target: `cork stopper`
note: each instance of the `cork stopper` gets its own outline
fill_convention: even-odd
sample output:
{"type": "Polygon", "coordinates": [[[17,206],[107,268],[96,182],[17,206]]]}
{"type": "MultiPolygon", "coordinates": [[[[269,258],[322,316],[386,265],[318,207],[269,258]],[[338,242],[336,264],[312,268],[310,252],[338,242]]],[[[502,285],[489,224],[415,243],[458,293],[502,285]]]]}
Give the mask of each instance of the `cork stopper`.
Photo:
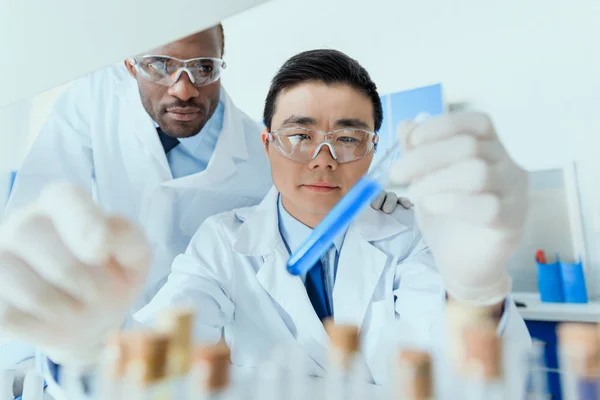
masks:
{"type": "Polygon", "coordinates": [[[344,352],[351,353],[358,352],[360,344],[359,339],[359,331],[358,327],[350,325],[336,325],[331,319],[327,319],[324,324],[326,331],[330,337],[331,342],[334,347],[344,352]]]}
{"type": "Polygon", "coordinates": [[[330,318],[324,322],[324,326],[330,338],[333,348],[333,355],[335,360],[344,368],[350,367],[350,362],[354,354],[359,351],[360,344],[359,331],[358,327],[350,325],[337,325],[330,318]]]}
{"type": "Polygon", "coordinates": [[[127,361],[127,351],[128,339],[126,334],[120,333],[114,333],[107,338],[103,355],[103,364],[106,377],[110,379],[118,379],[124,377],[127,361]]]}
{"type": "Polygon", "coordinates": [[[597,378],[600,374],[600,354],[598,346],[599,342],[598,332],[598,328],[595,324],[577,323],[562,323],[558,329],[558,334],[560,347],[572,372],[579,376],[587,378],[597,378]]]}
{"type": "Polygon", "coordinates": [[[502,352],[501,339],[497,336],[495,324],[489,323],[483,323],[480,325],[475,325],[466,327],[463,332],[463,338],[464,352],[462,362],[459,369],[463,375],[473,378],[489,381],[502,378],[502,352]]]}
{"type": "Polygon", "coordinates": [[[433,381],[432,362],[430,354],[426,352],[413,350],[404,350],[400,352],[399,360],[399,364],[402,384],[399,399],[410,400],[424,400],[433,398],[433,381]]]}
{"type": "Polygon", "coordinates": [[[210,345],[197,347],[194,352],[194,364],[198,366],[202,371],[203,386],[207,391],[212,392],[223,390],[229,385],[230,381],[229,371],[231,363],[230,350],[224,342],[221,341],[215,345],[210,345]]]}
{"type": "Polygon", "coordinates": [[[129,362],[127,366],[126,373],[128,378],[139,384],[148,385],[166,378],[167,374],[167,357],[171,338],[169,335],[152,332],[136,332],[131,334],[128,341],[127,353],[129,357],[129,362]]]}
{"type": "Polygon", "coordinates": [[[159,330],[171,336],[171,342],[168,357],[168,372],[169,376],[181,376],[186,375],[189,371],[191,366],[192,352],[192,334],[195,311],[190,308],[182,308],[164,312],[160,314],[157,323],[159,330]]]}
{"type": "Polygon", "coordinates": [[[488,308],[477,306],[467,303],[449,299],[446,305],[446,323],[447,327],[446,338],[448,342],[446,346],[453,364],[457,369],[461,369],[465,362],[466,352],[466,343],[464,339],[465,330],[473,327],[484,326],[495,331],[496,326],[490,309],[488,308]]]}

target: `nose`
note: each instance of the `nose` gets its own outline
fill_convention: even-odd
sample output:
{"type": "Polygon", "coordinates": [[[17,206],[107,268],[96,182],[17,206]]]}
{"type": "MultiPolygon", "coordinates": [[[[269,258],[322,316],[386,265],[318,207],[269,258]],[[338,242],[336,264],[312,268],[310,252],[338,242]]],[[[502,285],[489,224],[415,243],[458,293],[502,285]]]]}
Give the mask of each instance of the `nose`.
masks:
{"type": "Polygon", "coordinates": [[[179,78],[173,85],[168,88],[168,94],[179,99],[183,101],[187,101],[192,98],[197,97],[199,94],[198,88],[193,84],[187,72],[182,72],[179,78]]]}
{"type": "Polygon", "coordinates": [[[327,142],[314,150],[319,152],[317,154],[309,163],[309,169],[326,168],[332,170],[336,170],[338,166],[337,161],[333,158],[332,149],[328,143],[327,142]]]}

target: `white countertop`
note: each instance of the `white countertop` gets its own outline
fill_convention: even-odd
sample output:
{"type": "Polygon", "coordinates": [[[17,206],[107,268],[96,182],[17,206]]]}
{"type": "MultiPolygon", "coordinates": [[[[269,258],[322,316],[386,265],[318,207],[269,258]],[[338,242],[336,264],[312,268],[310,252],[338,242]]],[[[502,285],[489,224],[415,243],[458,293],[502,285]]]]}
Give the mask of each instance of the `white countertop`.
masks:
{"type": "Polygon", "coordinates": [[[511,294],[514,301],[524,303],[527,307],[517,307],[523,319],[533,321],[559,321],[582,322],[600,322],[600,302],[593,301],[586,304],[562,303],[543,303],[540,299],[539,293],[531,293],[515,292],[511,294]]]}

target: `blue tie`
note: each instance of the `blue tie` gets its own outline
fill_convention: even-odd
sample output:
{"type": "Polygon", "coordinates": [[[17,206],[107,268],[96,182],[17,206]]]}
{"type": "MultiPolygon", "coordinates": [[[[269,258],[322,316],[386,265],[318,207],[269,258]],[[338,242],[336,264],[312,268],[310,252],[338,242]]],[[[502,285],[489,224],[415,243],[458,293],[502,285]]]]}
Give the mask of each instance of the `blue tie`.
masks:
{"type": "Polygon", "coordinates": [[[333,316],[326,291],[324,269],[321,261],[318,261],[317,264],[308,271],[305,282],[307,293],[315,311],[320,320],[322,321],[327,318],[333,316]]]}
{"type": "Polygon", "coordinates": [[[159,138],[166,154],[167,154],[180,143],[179,140],[168,135],[159,127],[157,127],[157,132],[159,136],[159,138]]]}

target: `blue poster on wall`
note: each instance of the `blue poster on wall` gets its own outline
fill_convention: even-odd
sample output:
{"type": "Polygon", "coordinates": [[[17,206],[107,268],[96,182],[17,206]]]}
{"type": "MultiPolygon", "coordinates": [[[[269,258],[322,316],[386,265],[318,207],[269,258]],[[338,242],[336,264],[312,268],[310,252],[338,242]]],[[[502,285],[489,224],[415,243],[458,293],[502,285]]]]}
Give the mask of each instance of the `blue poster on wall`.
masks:
{"type": "Polygon", "coordinates": [[[426,113],[432,116],[437,116],[443,114],[444,108],[441,84],[427,86],[389,94],[381,97],[384,117],[382,126],[379,133],[380,140],[375,160],[382,156],[388,147],[396,141],[396,132],[400,123],[404,121],[414,119],[421,113],[426,113]]]}

